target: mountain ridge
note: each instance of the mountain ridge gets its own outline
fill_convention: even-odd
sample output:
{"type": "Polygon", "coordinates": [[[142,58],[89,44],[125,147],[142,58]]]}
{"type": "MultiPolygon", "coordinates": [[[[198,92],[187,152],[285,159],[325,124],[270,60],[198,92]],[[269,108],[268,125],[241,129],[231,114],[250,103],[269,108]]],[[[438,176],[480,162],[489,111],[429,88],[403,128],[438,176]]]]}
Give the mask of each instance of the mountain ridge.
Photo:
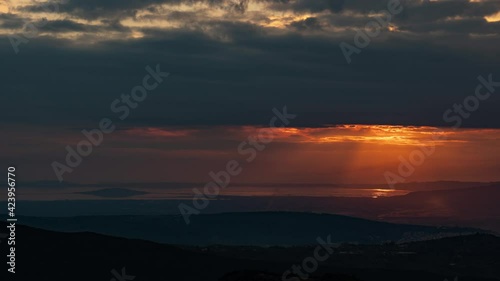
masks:
{"type": "Polygon", "coordinates": [[[243,213],[234,212],[217,214],[204,214],[191,217],[191,224],[186,225],[183,218],[177,215],[145,216],[85,216],[66,218],[53,218],[19,217],[19,221],[27,225],[56,231],[73,232],[88,231],[116,236],[124,234],[124,238],[137,239],[143,239],[161,243],[195,245],[209,245],[213,244],[267,246],[292,246],[314,244],[317,237],[324,237],[331,236],[332,241],[337,243],[344,242],[379,244],[389,241],[402,242],[445,237],[476,233],[489,233],[480,229],[453,227],[439,227],[390,223],[340,215],[319,213],[279,212],[255,212],[243,213]]]}

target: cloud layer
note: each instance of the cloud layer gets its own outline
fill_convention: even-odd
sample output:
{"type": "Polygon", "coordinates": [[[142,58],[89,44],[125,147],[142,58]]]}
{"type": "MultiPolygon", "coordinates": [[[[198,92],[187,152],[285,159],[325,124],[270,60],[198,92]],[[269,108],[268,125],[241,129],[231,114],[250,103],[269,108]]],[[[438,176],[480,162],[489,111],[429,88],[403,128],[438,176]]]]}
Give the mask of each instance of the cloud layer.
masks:
{"type": "MultiPolygon", "coordinates": [[[[2,58],[0,69],[0,123],[11,140],[0,150],[7,151],[31,138],[38,140],[15,148],[17,155],[3,153],[3,160],[24,163],[34,179],[44,179],[51,175],[50,162],[61,157],[66,144],[75,142],[80,130],[96,128],[102,118],[113,118],[109,103],[142,83],[146,65],[159,65],[171,75],[134,110],[127,119],[116,123],[119,131],[111,140],[110,149],[95,157],[93,169],[86,165],[75,178],[80,180],[100,173],[95,170],[99,163],[121,163],[108,176],[116,179],[125,171],[154,159],[153,164],[179,165],[179,169],[165,174],[158,168],[142,171],[141,178],[161,174],[168,180],[175,179],[186,166],[198,169],[196,174],[206,173],[207,163],[215,163],[228,155],[220,156],[216,145],[233,148],[233,140],[218,138],[210,141],[207,131],[233,136],[226,128],[240,128],[237,138],[248,128],[268,124],[272,108],[286,105],[290,113],[297,114],[293,126],[302,133],[293,138],[302,140],[303,147],[320,145],[311,136],[324,133],[321,128],[342,124],[377,124],[415,126],[451,126],[443,118],[443,113],[475,92],[479,77],[492,74],[493,80],[500,81],[498,47],[500,43],[500,1],[439,1],[402,0],[403,11],[392,18],[389,26],[382,28],[379,35],[348,64],[339,46],[342,41],[353,45],[356,33],[382,13],[389,1],[373,0],[147,0],[68,0],[57,2],[11,0],[0,3],[0,54],[2,58]],[[184,139],[179,143],[171,143],[169,156],[158,152],[155,147],[167,148],[146,138],[156,135],[184,139]],[[16,54],[11,43],[13,35],[23,39],[16,54]],[[207,141],[191,142],[193,138],[202,138],[207,141]],[[185,152],[175,150],[188,144],[185,152]],[[138,140],[130,132],[142,137],[138,140]]],[[[461,127],[482,128],[500,128],[498,109],[500,105],[499,88],[468,117],[463,119],[461,127]]],[[[273,181],[292,177],[302,169],[295,180],[307,180],[307,172],[325,181],[346,174],[346,181],[356,179],[356,172],[366,171],[361,163],[348,173],[340,167],[332,175],[318,165],[319,172],[310,171],[316,151],[302,156],[306,164],[297,163],[273,181]]],[[[371,139],[343,131],[341,135],[323,135],[327,146],[340,143],[329,156],[353,162],[352,154],[335,154],[340,148],[350,152],[351,146],[383,140],[386,136],[379,131],[371,131],[371,139]]],[[[485,178],[491,180],[494,168],[486,148],[483,158],[468,158],[470,163],[486,164],[485,178]]],[[[425,170],[421,179],[436,179],[431,170],[425,170]]],[[[367,180],[376,180],[384,172],[374,170],[367,180]]],[[[264,165],[254,171],[255,176],[272,166],[264,165]]],[[[477,179],[464,170],[460,179],[477,179]]],[[[286,157],[281,152],[265,158],[272,164],[272,157],[286,157]]],[[[292,145],[285,141],[277,150],[288,148],[292,145]]],[[[107,171],[95,177],[105,178],[107,171]]]]}
{"type": "MultiPolygon", "coordinates": [[[[158,63],[172,74],[170,81],[127,121],[132,125],[156,126],[173,125],[231,125],[262,124],[262,114],[275,106],[286,104],[301,116],[299,122],[305,126],[351,123],[386,124],[446,125],[442,119],[443,110],[473,93],[479,75],[495,74],[499,78],[497,49],[498,43],[500,1],[402,1],[404,11],[392,19],[390,28],[384,29],[361,54],[355,56],[352,64],[348,65],[339,47],[340,42],[353,43],[354,35],[387,6],[387,1],[360,0],[348,1],[262,0],[258,1],[214,0],[84,1],[36,2],[24,0],[7,2],[0,7],[0,52],[3,58],[1,72],[2,78],[2,122],[86,125],[107,115],[109,102],[141,81],[141,73],[146,65],[158,63]],[[26,22],[40,26],[33,38],[19,45],[20,53],[15,55],[7,36],[22,35],[29,27],[26,22]],[[8,111],[13,106],[25,109],[21,111],[8,111]]],[[[500,100],[494,96],[463,125],[471,127],[500,127],[496,112],[500,100]]]]}

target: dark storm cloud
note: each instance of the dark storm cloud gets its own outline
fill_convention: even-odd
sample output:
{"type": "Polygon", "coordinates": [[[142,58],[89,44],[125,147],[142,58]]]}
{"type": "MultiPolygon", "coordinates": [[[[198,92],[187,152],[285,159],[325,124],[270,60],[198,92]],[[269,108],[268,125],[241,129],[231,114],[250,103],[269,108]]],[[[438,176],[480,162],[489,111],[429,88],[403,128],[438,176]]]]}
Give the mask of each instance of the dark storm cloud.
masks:
{"type": "Polygon", "coordinates": [[[319,12],[327,10],[334,12],[338,12],[342,10],[345,5],[344,0],[322,0],[316,1],[301,0],[297,1],[294,1],[290,6],[293,10],[300,11],[319,12]]]}
{"type": "MultiPolygon", "coordinates": [[[[494,56],[480,56],[481,50],[499,44],[497,36],[476,41],[463,42],[461,35],[447,38],[448,47],[438,38],[406,39],[395,36],[387,38],[384,42],[374,43],[361,54],[353,64],[347,66],[338,46],[339,40],[351,40],[352,34],[339,39],[293,34],[272,35],[264,29],[250,24],[219,22],[210,23],[216,30],[213,34],[179,29],[170,31],[150,30],[145,38],[134,40],[117,40],[100,43],[92,48],[75,46],[71,41],[57,40],[46,37],[37,38],[23,46],[22,53],[14,57],[7,39],[1,40],[0,51],[4,59],[0,74],[5,81],[1,86],[1,98],[2,122],[46,125],[50,124],[69,125],[81,128],[94,127],[102,117],[116,117],[109,109],[110,102],[141,82],[145,66],[159,64],[164,71],[171,72],[171,76],[119,126],[169,126],[266,124],[272,107],[287,105],[290,111],[300,116],[294,125],[319,126],[326,124],[349,123],[443,125],[442,113],[454,103],[460,103],[465,96],[472,94],[477,84],[476,76],[498,73],[498,59],[494,56]],[[12,107],[24,109],[12,112],[12,107]]],[[[499,101],[494,95],[487,103],[481,104],[481,108],[463,126],[500,127],[496,113],[499,101]]]]}
{"type": "Polygon", "coordinates": [[[299,30],[309,30],[307,29],[317,30],[321,29],[321,25],[318,19],[314,17],[310,17],[304,20],[298,21],[296,21],[291,23],[290,26],[295,28],[299,30]]]}
{"type": "Polygon", "coordinates": [[[71,20],[66,19],[64,20],[58,20],[50,21],[44,20],[46,21],[35,22],[35,25],[42,26],[42,31],[52,33],[75,32],[83,32],[88,33],[103,32],[112,31],[127,32],[131,30],[121,25],[119,21],[113,20],[102,20],[100,25],[93,25],[78,23],[71,20]]]}
{"type": "MultiPolygon", "coordinates": [[[[72,15],[63,20],[48,20],[42,30],[44,34],[20,46],[23,51],[15,56],[6,36],[0,37],[0,53],[2,57],[0,95],[1,123],[65,126],[80,128],[94,127],[102,117],[115,117],[109,107],[112,101],[141,82],[145,66],[159,64],[172,75],[136,109],[119,126],[180,126],[265,124],[273,107],[285,105],[298,117],[295,126],[317,126],[346,123],[444,125],[442,115],[445,110],[474,92],[478,76],[493,73],[496,80],[500,80],[499,63],[496,49],[500,42],[498,23],[487,23],[482,16],[496,13],[500,8],[497,2],[471,3],[463,1],[444,2],[406,1],[403,12],[392,20],[402,32],[383,32],[348,66],[339,48],[339,42],[352,42],[356,28],[365,25],[371,18],[365,13],[386,8],[387,1],[358,0],[354,1],[266,1],[272,9],[330,13],[294,20],[279,31],[248,21],[242,14],[242,20],[201,18],[195,11],[169,11],[182,24],[167,28],[160,26],[136,27],[145,37],[126,39],[132,29],[116,19],[125,15],[135,15],[138,9],[155,9],[155,3],[181,3],[175,0],[123,1],[71,0],[60,5],[62,11],[72,15]],[[75,17],[103,18],[92,25],[77,22],[75,17]],[[123,32],[123,36],[101,39],[107,35],[91,36],[104,31],[123,32]],[[55,37],[68,32],[80,32],[86,36],[76,39],[55,37]],[[331,32],[328,24],[342,30],[331,32]],[[476,37],[470,34],[489,35],[476,37]],[[12,107],[24,109],[12,111],[12,107]]],[[[499,105],[498,95],[493,95],[462,126],[500,127],[496,112],[499,105]]],[[[240,13],[247,1],[204,1],[218,8],[224,5],[240,13]]],[[[8,14],[0,14],[2,24],[13,27],[19,26],[21,18],[8,14]]],[[[267,15],[251,15],[253,20],[267,15]]]]}
{"type": "MultiPolygon", "coordinates": [[[[416,24],[440,21],[453,17],[480,18],[497,13],[500,9],[500,1],[469,2],[468,0],[446,1],[433,1],[433,2],[421,0],[400,0],[401,4],[404,8],[403,12],[394,19],[397,22],[405,22],[409,24],[416,24]]],[[[277,10],[293,10],[297,12],[317,12],[330,11],[334,15],[342,15],[343,12],[348,11],[365,14],[387,10],[388,0],[320,0],[316,1],[300,0],[275,4],[271,6],[277,10]]]]}
{"type": "Polygon", "coordinates": [[[14,14],[4,13],[0,13],[0,27],[8,29],[15,29],[22,28],[24,24],[24,19],[14,14]]]}
{"type": "Polygon", "coordinates": [[[484,18],[467,18],[465,19],[455,20],[441,21],[429,23],[415,24],[403,24],[399,26],[399,30],[405,30],[418,33],[433,32],[459,33],[472,34],[500,34],[500,24],[497,22],[492,23],[488,23],[484,18]]]}
{"type": "Polygon", "coordinates": [[[138,10],[147,9],[152,12],[157,11],[156,5],[164,4],[175,5],[185,4],[192,5],[199,3],[205,3],[211,6],[242,13],[246,11],[249,0],[145,0],[141,1],[137,0],[68,0],[63,2],[55,1],[51,1],[45,2],[45,6],[40,4],[25,6],[21,10],[32,12],[46,12],[48,4],[52,5],[57,4],[58,9],[57,12],[62,12],[70,14],[77,17],[89,19],[94,19],[106,17],[111,18],[118,18],[131,17],[135,16],[138,10]]]}
{"type": "MultiPolygon", "coordinates": [[[[57,1],[48,1],[44,4],[57,4],[57,12],[63,12],[71,14],[78,17],[93,19],[104,17],[117,17],[134,16],[137,10],[147,7],[154,4],[158,4],[169,0],[146,0],[142,1],[132,0],[107,0],[103,1],[99,0],[68,0],[63,2],[57,1]]],[[[45,12],[44,6],[38,4],[36,5],[30,5],[23,8],[24,11],[35,12],[45,12]]]]}
{"type": "Polygon", "coordinates": [[[418,23],[432,22],[456,17],[482,17],[493,14],[500,11],[500,2],[496,1],[480,2],[471,2],[464,0],[460,0],[456,1],[449,1],[427,2],[417,5],[407,5],[400,16],[396,17],[398,21],[404,21],[418,23]]]}
{"type": "MultiPolygon", "coordinates": [[[[164,11],[159,5],[163,4],[170,5],[192,5],[205,2],[210,7],[244,14],[251,0],[152,0],[141,1],[133,0],[110,0],[106,1],[92,0],[88,1],[80,0],[69,0],[58,4],[58,13],[62,12],[72,16],[87,19],[97,19],[101,18],[112,19],[131,17],[136,17],[139,10],[146,10],[154,14],[142,15],[140,19],[151,19],[165,17],[165,13],[171,15],[173,20],[180,20],[184,19],[188,22],[199,20],[200,14],[187,11],[164,11]]],[[[462,32],[466,33],[470,29],[466,22],[469,21],[472,29],[476,26],[478,21],[486,16],[494,14],[500,11],[500,2],[496,1],[470,2],[466,0],[446,1],[402,0],[403,12],[391,21],[397,24],[405,25],[405,29],[414,32],[426,32],[435,28],[439,31],[444,31],[443,26],[455,25],[457,20],[464,20],[458,24],[465,27],[462,32]],[[445,21],[451,21],[450,25],[445,21]]],[[[387,10],[388,0],[318,0],[314,1],[304,0],[287,1],[273,0],[257,0],[253,2],[268,4],[269,11],[293,11],[299,13],[307,12],[311,13],[330,12],[329,14],[313,17],[319,19],[324,16],[333,24],[342,26],[350,21],[365,22],[369,20],[368,15],[383,10],[387,10]]],[[[47,6],[33,5],[19,8],[22,10],[34,12],[46,12],[47,6]]],[[[294,28],[299,28],[300,22],[289,25],[294,28]]]]}
{"type": "MultiPolygon", "coordinates": [[[[294,1],[269,1],[273,3],[272,7],[277,10],[293,10],[299,12],[318,12],[329,11],[333,13],[339,13],[347,10],[350,11],[354,11],[362,13],[367,13],[374,10],[378,10],[387,9],[388,0],[318,0],[314,1],[306,0],[296,0],[294,1]]],[[[410,0],[401,0],[402,3],[409,5],[420,4],[422,1],[410,0]]]]}

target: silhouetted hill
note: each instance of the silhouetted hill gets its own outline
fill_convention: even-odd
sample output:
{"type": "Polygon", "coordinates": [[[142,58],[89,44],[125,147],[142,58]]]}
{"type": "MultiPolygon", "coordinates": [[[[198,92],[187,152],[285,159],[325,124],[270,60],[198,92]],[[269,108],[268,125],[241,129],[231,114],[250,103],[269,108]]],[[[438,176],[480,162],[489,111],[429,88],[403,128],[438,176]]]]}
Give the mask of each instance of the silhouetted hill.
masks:
{"type": "Polygon", "coordinates": [[[146,192],[134,190],[123,188],[108,188],[106,189],[102,189],[90,191],[81,192],[77,192],[80,194],[91,195],[99,197],[112,198],[120,198],[136,196],[141,195],[148,194],[148,192],[146,192]]]}
{"type": "MultiPolygon", "coordinates": [[[[282,273],[294,264],[300,264],[304,258],[311,255],[313,248],[305,249],[304,256],[292,257],[287,254],[295,248],[281,248],[282,256],[274,261],[265,254],[270,248],[252,248],[261,256],[256,259],[242,259],[228,247],[225,256],[214,252],[206,253],[145,241],[112,237],[90,233],[59,233],[18,225],[16,230],[17,234],[16,255],[16,274],[8,280],[40,280],[63,281],[113,280],[113,269],[120,273],[124,270],[127,275],[134,276],[135,281],[145,280],[206,281],[281,280],[282,273]]],[[[344,280],[377,281],[442,281],[446,278],[458,276],[460,281],[486,281],[499,280],[498,251],[500,239],[490,236],[477,235],[458,238],[451,238],[404,245],[387,244],[366,246],[360,245],[343,245],[311,275],[310,280],[341,280],[334,277],[348,278],[344,280]],[[449,252],[440,253],[439,246],[444,243],[451,250],[461,253],[464,245],[473,245],[467,253],[473,264],[463,264],[458,260],[458,267],[449,265],[441,266],[449,262],[449,252]],[[417,259],[412,261],[407,255],[398,255],[401,246],[418,250],[417,254],[428,255],[429,251],[437,247],[437,254],[431,262],[417,259]],[[490,245],[492,257],[483,252],[483,243],[490,245]],[[344,264],[353,264],[356,266],[344,266],[344,264]],[[490,269],[484,271],[485,266],[490,269]]],[[[5,253],[7,243],[0,243],[1,252],[5,253]]],[[[2,222],[0,228],[5,229],[6,224],[2,222]]]]}
{"type": "Polygon", "coordinates": [[[498,202],[500,199],[500,184],[494,184],[486,186],[451,190],[445,190],[414,192],[404,196],[385,198],[380,202],[388,207],[393,210],[384,214],[378,214],[378,217],[394,222],[451,225],[464,225],[481,228],[494,230],[500,233],[500,208],[498,202]]]}
{"type": "MultiPolygon", "coordinates": [[[[453,183],[454,189],[415,192],[402,196],[370,198],[366,197],[324,197],[275,196],[261,197],[227,196],[221,195],[204,210],[203,214],[215,213],[271,211],[282,212],[309,212],[339,214],[348,216],[395,223],[441,226],[459,226],[479,228],[495,231],[500,234],[500,183],[491,183],[477,186],[472,188],[456,189],[457,186],[467,186],[474,183],[453,183]]],[[[182,203],[191,204],[191,199],[149,200],[67,200],[45,201],[22,201],[23,208],[19,210],[19,215],[50,217],[58,217],[62,216],[71,217],[83,215],[89,216],[112,215],[160,215],[179,214],[178,205],[182,203]]],[[[443,183],[412,183],[412,188],[418,190],[443,187],[443,183]]],[[[133,190],[140,190],[138,184],[133,190]]]]}
{"type": "MultiPolygon", "coordinates": [[[[220,281],[283,281],[282,276],[283,275],[266,272],[252,271],[237,271],[239,272],[234,272],[227,274],[220,279],[220,281]]],[[[311,277],[306,280],[310,281],[360,281],[355,277],[343,274],[323,274],[325,275],[315,277],[311,277]]]]}
{"type": "Polygon", "coordinates": [[[387,241],[408,241],[424,239],[432,239],[457,235],[474,233],[478,231],[470,228],[444,228],[386,223],[344,216],[327,214],[294,213],[282,212],[263,212],[259,213],[236,213],[216,214],[192,216],[190,225],[186,225],[182,217],[178,216],[104,216],[61,218],[49,218],[21,217],[20,221],[28,225],[51,230],[70,232],[90,231],[110,235],[149,240],[162,243],[194,245],[209,245],[213,244],[236,245],[308,245],[316,243],[316,238],[331,236],[332,242],[380,243],[387,241]]]}

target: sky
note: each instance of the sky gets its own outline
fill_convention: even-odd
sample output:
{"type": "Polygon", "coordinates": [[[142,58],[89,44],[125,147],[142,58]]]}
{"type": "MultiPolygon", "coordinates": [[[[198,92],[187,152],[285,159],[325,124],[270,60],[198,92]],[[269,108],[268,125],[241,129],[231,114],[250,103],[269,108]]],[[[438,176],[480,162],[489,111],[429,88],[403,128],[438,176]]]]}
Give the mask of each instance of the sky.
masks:
{"type": "Polygon", "coordinates": [[[500,1],[401,1],[402,10],[363,48],[347,62],[340,47],[341,42],[354,45],[355,35],[385,10],[389,1],[369,0],[247,0],[156,0],[140,1],[124,0],[0,1],[0,78],[0,124],[2,131],[0,162],[4,165],[17,165],[25,181],[58,180],[52,165],[54,161],[64,163],[67,145],[74,147],[85,138],[80,131],[98,128],[102,118],[109,118],[116,128],[70,173],[63,174],[66,182],[203,182],[209,179],[208,173],[224,168],[228,161],[235,159],[244,163],[243,171],[234,181],[244,183],[384,183],[386,171],[397,173],[401,160],[422,147],[434,147],[435,151],[404,180],[411,181],[455,180],[464,181],[499,181],[498,166],[500,123],[498,116],[500,87],[468,114],[446,113],[475,93],[481,78],[499,81],[500,1]],[[283,128],[272,129],[274,139],[250,162],[237,150],[240,144],[269,124],[275,109],[285,108],[296,117],[283,128]],[[112,108],[113,102],[142,83],[148,67],[170,73],[123,119],[112,108]],[[436,134],[446,138],[433,139],[436,134]]]}
{"type": "MultiPolygon", "coordinates": [[[[403,161],[410,163],[414,170],[411,174],[402,174],[404,180],[397,182],[450,180],[461,181],[498,181],[499,129],[443,129],[431,127],[414,127],[379,125],[346,125],[326,128],[284,128],[268,129],[251,126],[237,127],[203,127],[186,129],[172,128],[132,128],[120,130],[104,136],[103,142],[70,173],[63,174],[66,181],[84,183],[107,182],[190,182],[201,183],[211,181],[210,172],[216,173],[226,170],[227,161],[239,161],[242,172],[232,178],[231,183],[259,184],[268,183],[298,183],[321,184],[327,183],[360,184],[368,183],[377,184],[387,182],[385,175],[388,171],[400,176],[399,167],[403,161]],[[273,135],[269,143],[258,142],[259,131],[264,129],[273,135]],[[252,145],[249,140],[253,135],[258,141],[252,145]]],[[[17,133],[15,143],[10,143],[11,150],[2,156],[23,164],[21,172],[24,178],[35,180],[56,180],[51,164],[52,160],[64,164],[67,152],[65,148],[68,144],[76,150],[76,144],[85,139],[79,131],[70,132],[32,127],[29,132],[17,133]]]]}

